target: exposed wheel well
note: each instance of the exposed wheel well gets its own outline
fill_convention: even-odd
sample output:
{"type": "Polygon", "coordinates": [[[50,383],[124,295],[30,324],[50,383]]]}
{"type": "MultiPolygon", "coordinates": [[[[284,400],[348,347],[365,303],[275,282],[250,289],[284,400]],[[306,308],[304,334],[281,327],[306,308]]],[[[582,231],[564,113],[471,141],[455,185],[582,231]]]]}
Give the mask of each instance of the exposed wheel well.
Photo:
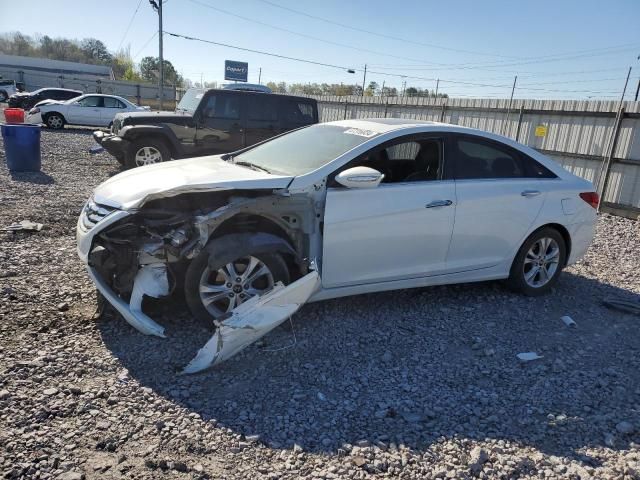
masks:
{"type": "MultiPolygon", "coordinates": [[[[295,244],[289,234],[279,225],[274,221],[261,215],[240,213],[226,220],[218,226],[211,236],[211,238],[216,238],[228,234],[235,233],[258,232],[270,233],[281,238],[291,245],[295,250],[295,244]]],[[[292,280],[299,278],[300,274],[300,268],[293,255],[287,254],[282,254],[289,270],[292,280]]]]}

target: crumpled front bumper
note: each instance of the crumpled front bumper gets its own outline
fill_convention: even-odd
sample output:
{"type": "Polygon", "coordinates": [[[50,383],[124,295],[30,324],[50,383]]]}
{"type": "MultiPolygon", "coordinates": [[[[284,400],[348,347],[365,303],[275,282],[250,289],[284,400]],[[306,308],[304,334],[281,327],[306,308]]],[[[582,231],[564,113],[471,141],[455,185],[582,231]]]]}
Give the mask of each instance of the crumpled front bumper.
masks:
{"type": "MultiPolygon", "coordinates": [[[[319,290],[321,282],[317,270],[311,270],[308,274],[287,286],[279,284],[271,291],[259,297],[254,297],[240,305],[226,318],[216,322],[216,332],[184,369],[184,373],[196,373],[228,359],[275,328],[291,316],[319,290]]],[[[90,201],[79,218],[77,229],[78,254],[87,267],[88,273],[100,293],[129,324],[145,335],[152,335],[165,338],[165,329],[142,311],[143,296],[158,298],[169,295],[170,291],[167,264],[163,262],[146,263],[139,258],[132,291],[128,302],[117,294],[100,274],[97,260],[100,246],[95,246],[93,240],[95,235],[111,224],[130,214],[126,211],[116,210],[108,214],[92,227],[86,225],[87,211],[90,217],[94,207],[89,208],[90,201]]]]}
{"type": "Polygon", "coordinates": [[[100,131],[93,131],[93,139],[108,152],[116,158],[119,162],[123,162],[130,143],[129,141],[117,135],[100,131]]]}

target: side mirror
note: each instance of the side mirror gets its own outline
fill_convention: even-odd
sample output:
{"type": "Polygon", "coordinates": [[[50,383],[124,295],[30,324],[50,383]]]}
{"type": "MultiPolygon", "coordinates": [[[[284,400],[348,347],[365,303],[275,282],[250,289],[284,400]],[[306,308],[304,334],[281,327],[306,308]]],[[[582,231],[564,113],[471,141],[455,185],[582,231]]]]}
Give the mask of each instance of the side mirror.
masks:
{"type": "Polygon", "coordinates": [[[372,168],[361,166],[348,169],[342,172],[335,177],[335,180],[340,184],[348,188],[374,188],[378,186],[385,176],[382,173],[372,168]]]}

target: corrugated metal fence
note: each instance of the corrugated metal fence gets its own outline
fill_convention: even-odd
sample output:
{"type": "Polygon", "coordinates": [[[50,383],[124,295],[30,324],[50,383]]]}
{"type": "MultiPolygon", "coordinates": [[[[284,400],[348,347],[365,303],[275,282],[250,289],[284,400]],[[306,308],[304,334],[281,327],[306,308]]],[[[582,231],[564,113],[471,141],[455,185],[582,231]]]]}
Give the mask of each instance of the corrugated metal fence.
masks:
{"type": "Polygon", "coordinates": [[[475,128],[507,136],[546,154],[574,173],[593,182],[602,194],[604,184],[603,204],[611,210],[635,218],[640,214],[640,102],[623,102],[621,115],[618,115],[618,101],[515,100],[509,110],[509,99],[454,99],[403,97],[346,97],[324,96],[314,98],[318,101],[321,121],[374,117],[390,117],[437,121],[475,128]]]}
{"type": "MultiPolygon", "coordinates": [[[[0,74],[3,78],[25,83],[26,90],[30,91],[48,87],[59,87],[80,90],[86,93],[99,93],[117,95],[127,98],[139,104],[149,104],[159,99],[159,90],[157,85],[148,83],[141,83],[103,79],[96,79],[95,76],[78,74],[74,75],[67,75],[38,71],[17,71],[13,69],[0,69],[0,74]]],[[[173,108],[177,99],[177,92],[174,86],[164,86],[163,95],[165,106],[173,108]]]]}

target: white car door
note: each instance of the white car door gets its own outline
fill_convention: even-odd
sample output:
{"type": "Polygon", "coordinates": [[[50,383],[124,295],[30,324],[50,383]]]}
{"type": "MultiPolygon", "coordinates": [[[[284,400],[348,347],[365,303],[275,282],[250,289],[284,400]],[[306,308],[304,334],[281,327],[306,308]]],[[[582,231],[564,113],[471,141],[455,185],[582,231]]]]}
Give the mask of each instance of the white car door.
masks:
{"type": "Polygon", "coordinates": [[[101,125],[101,113],[103,105],[103,97],[95,95],[87,95],[69,104],[65,117],[68,123],[77,125],[100,126],[101,125]]]}
{"type": "Polygon", "coordinates": [[[465,134],[451,136],[447,146],[447,161],[452,164],[456,185],[457,202],[455,224],[447,262],[452,271],[463,271],[495,266],[512,258],[541,210],[545,201],[549,179],[555,175],[523,153],[497,142],[478,136],[465,134]]]}
{"type": "Polygon", "coordinates": [[[101,121],[100,125],[105,126],[110,125],[113,121],[117,113],[124,112],[128,111],[127,105],[118,99],[114,97],[104,97],[104,108],[101,109],[101,121]]]}
{"type": "Polygon", "coordinates": [[[340,170],[357,165],[369,166],[385,174],[386,178],[377,188],[349,189],[330,182],[326,198],[323,241],[322,282],[324,288],[382,282],[441,274],[446,271],[445,261],[450,242],[454,219],[456,200],[454,180],[442,180],[443,163],[441,139],[412,136],[405,136],[389,145],[371,151],[340,170]]]}

